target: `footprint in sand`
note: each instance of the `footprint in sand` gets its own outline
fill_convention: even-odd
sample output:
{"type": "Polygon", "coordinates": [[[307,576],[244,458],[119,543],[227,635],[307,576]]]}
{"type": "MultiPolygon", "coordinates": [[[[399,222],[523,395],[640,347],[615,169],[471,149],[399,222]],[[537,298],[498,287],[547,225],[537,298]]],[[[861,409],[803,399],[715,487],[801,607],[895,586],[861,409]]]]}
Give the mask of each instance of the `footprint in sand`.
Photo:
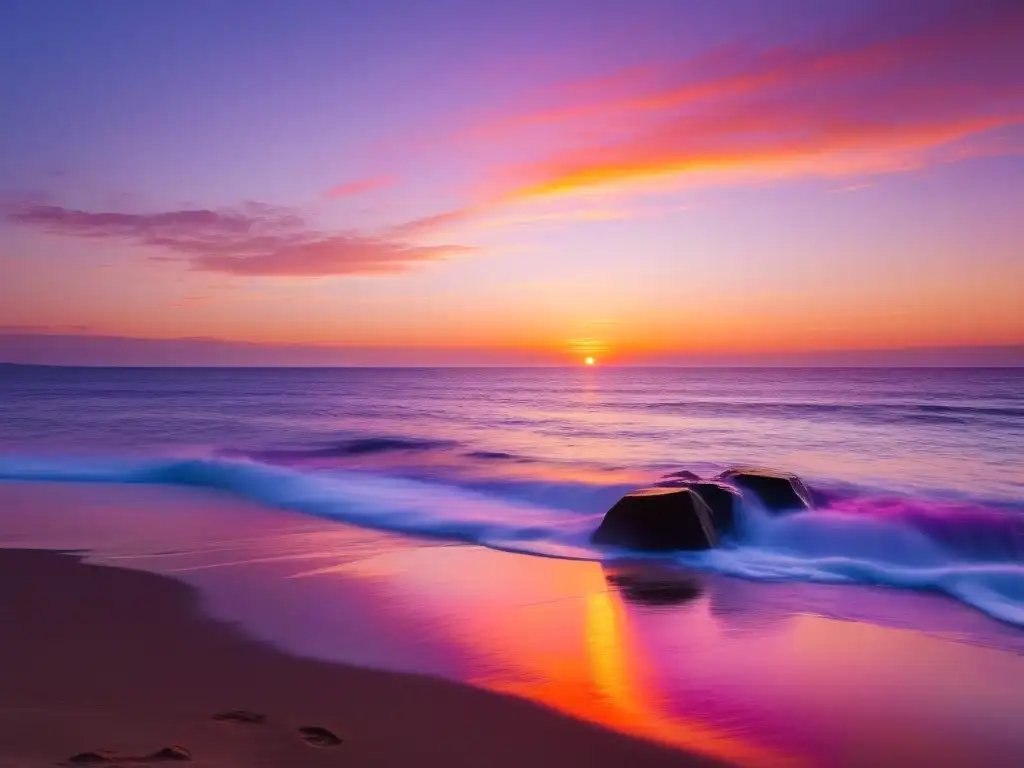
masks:
{"type": "Polygon", "coordinates": [[[73,765],[105,765],[132,763],[147,763],[173,761],[192,761],[192,756],[188,750],[178,745],[173,745],[142,756],[125,756],[109,750],[100,750],[81,753],[68,758],[67,763],[73,765]]]}
{"type": "Polygon", "coordinates": [[[307,744],[317,747],[331,747],[341,745],[342,739],[328,729],[317,726],[307,726],[298,728],[298,732],[300,736],[307,744]]]}
{"type": "Polygon", "coordinates": [[[231,710],[213,714],[212,719],[218,722],[225,722],[241,724],[252,724],[261,725],[265,723],[268,717],[264,714],[245,710],[231,710]]]}
{"type": "Polygon", "coordinates": [[[120,759],[117,754],[107,750],[97,750],[99,751],[84,752],[71,757],[67,760],[67,764],[80,765],[110,763],[118,761],[120,759]]]}
{"type": "Polygon", "coordinates": [[[143,761],[153,762],[162,761],[191,761],[192,757],[190,752],[186,749],[178,745],[174,745],[159,750],[149,755],[142,758],[143,761]]]}

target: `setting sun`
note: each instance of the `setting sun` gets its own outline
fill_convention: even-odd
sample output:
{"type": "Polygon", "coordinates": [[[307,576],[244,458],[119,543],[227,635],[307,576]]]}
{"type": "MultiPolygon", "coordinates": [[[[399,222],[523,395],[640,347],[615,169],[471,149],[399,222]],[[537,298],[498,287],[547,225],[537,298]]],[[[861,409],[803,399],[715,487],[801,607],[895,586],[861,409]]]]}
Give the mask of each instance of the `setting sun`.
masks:
{"type": "Polygon", "coordinates": [[[595,358],[593,357],[586,357],[585,360],[585,364],[589,366],[591,366],[595,364],[595,358]]]}

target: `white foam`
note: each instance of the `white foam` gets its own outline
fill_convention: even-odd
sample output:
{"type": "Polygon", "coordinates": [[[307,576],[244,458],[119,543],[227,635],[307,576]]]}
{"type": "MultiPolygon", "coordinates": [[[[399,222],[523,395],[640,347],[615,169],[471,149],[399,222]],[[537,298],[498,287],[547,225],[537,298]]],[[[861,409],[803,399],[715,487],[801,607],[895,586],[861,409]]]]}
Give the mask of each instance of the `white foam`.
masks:
{"type": "MultiPolygon", "coordinates": [[[[589,543],[589,534],[596,528],[603,510],[587,515],[537,503],[512,500],[449,485],[349,471],[302,472],[253,462],[210,459],[135,461],[46,461],[4,457],[0,459],[0,480],[16,480],[163,484],[206,487],[234,493],[257,502],[371,528],[474,543],[497,549],[547,556],[580,559],[613,559],[626,553],[599,549],[589,543]]],[[[675,555],[680,563],[750,579],[872,584],[943,592],[1004,621],[1024,626],[1024,563],[1008,554],[955,552],[902,519],[824,510],[780,516],[771,515],[747,503],[738,515],[738,535],[719,550],[675,555]]]]}

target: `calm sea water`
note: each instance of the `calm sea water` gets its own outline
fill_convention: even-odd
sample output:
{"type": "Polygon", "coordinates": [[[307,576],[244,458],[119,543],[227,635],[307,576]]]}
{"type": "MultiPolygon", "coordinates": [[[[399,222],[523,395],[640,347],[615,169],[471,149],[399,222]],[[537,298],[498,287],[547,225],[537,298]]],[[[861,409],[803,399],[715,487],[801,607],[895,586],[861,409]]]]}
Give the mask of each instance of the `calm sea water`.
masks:
{"type": "Polygon", "coordinates": [[[771,519],[755,508],[745,509],[739,535],[720,550],[675,558],[687,565],[753,579],[879,584],[941,591],[1005,621],[1024,625],[1024,369],[314,369],[81,369],[2,367],[0,371],[0,479],[137,483],[211,487],[263,503],[368,527],[477,543],[488,547],[558,557],[607,560],[623,554],[595,549],[587,540],[601,514],[623,491],[683,468],[709,474],[737,463],[769,466],[802,474],[817,495],[818,511],[771,519]]]}

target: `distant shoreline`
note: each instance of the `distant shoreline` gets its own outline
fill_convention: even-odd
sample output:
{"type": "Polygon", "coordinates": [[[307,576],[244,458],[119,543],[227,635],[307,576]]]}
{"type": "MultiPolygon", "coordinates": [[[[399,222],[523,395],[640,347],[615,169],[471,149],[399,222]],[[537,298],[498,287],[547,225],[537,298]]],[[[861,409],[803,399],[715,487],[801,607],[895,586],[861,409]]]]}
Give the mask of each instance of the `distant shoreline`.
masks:
{"type": "MultiPolygon", "coordinates": [[[[183,370],[198,371],[221,370],[294,370],[298,371],[361,370],[391,371],[410,370],[583,370],[583,366],[573,365],[263,365],[246,364],[226,365],[194,365],[162,364],[133,365],[36,363],[0,362],[0,368],[24,368],[103,370],[117,369],[130,370],[183,370]]],[[[607,365],[595,367],[612,370],[789,370],[797,371],[820,370],[875,370],[941,370],[958,371],[962,370],[997,371],[1024,370],[1024,363],[1011,365],[887,365],[883,364],[871,365],[753,365],[668,365],[607,365]]]]}
{"type": "MultiPolygon", "coordinates": [[[[487,346],[364,347],[234,341],[211,338],[153,338],[36,332],[13,332],[0,326],[0,360],[21,364],[57,365],[63,367],[240,367],[323,368],[345,367],[392,368],[584,368],[585,355],[555,342],[543,348],[487,346]]],[[[627,347],[590,353],[596,360],[595,368],[901,368],[1024,367],[1024,342],[965,345],[942,345],[893,348],[840,349],[696,350],[677,349],[631,350],[627,347]]]]}

